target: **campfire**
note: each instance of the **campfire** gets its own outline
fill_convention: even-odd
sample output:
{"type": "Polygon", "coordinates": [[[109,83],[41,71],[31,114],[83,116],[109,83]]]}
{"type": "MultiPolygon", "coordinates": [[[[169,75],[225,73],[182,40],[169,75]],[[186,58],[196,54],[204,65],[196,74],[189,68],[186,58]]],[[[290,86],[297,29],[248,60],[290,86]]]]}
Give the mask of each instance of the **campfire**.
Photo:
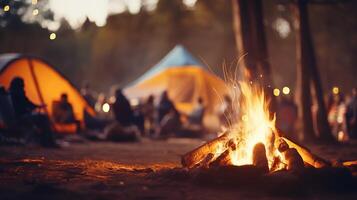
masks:
{"type": "Polygon", "coordinates": [[[182,158],[182,166],[189,168],[208,168],[220,166],[237,166],[250,165],[261,169],[265,172],[272,172],[280,170],[297,170],[305,167],[322,168],[330,165],[329,162],[315,155],[305,148],[282,136],[275,127],[275,115],[270,113],[269,108],[269,103],[260,84],[256,84],[248,79],[248,74],[244,72],[245,76],[242,81],[231,81],[232,94],[233,98],[232,105],[234,112],[229,116],[230,122],[226,131],[217,138],[208,142],[186,154],[182,158]]]}

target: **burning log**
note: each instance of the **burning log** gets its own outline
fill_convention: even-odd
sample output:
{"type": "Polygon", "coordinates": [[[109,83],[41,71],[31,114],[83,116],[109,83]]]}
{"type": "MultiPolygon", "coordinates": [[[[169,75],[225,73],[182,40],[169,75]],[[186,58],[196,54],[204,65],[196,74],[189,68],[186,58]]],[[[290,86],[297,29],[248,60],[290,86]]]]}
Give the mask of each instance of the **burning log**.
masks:
{"type": "MultiPolygon", "coordinates": [[[[280,137],[288,144],[289,148],[293,148],[296,149],[297,153],[300,155],[304,162],[316,168],[320,168],[330,166],[330,163],[327,161],[310,152],[309,150],[302,147],[296,144],[290,140],[284,137],[280,137]]],[[[291,154],[296,154],[292,152],[291,152],[291,154]]]]}
{"type": "Polygon", "coordinates": [[[298,152],[295,148],[288,148],[284,153],[285,160],[287,165],[287,170],[300,170],[304,168],[304,162],[302,158],[298,152]]]}
{"type": "Polygon", "coordinates": [[[217,167],[220,166],[228,166],[232,165],[232,162],[230,156],[231,151],[228,149],[225,151],[214,160],[210,165],[211,166],[217,167]]]}
{"type": "Polygon", "coordinates": [[[341,165],[349,169],[354,176],[357,176],[357,160],[353,160],[355,161],[346,161],[340,164],[343,164],[341,165]]]}
{"type": "Polygon", "coordinates": [[[265,147],[263,143],[259,143],[255,145],[253,149],[253,165],[265,171],[263,172],[267,172],[269,171],[268,160],[267,160],[265,147]]]}
{"type": "Polygon", "coordinates": [[[189,152],[182,156],[181,162],[184,167],[186,167],[191,168],[195,166],[205,159],[208,154],[212,154],[214,155],[219,147],[227,141],[227,136],[228,135],[224,134],[223,135],[211,141],[206,143],[195,149],[189,152]]]}
{"type": "Polygon", "coordinates": [[[299,170],[304,168],[304,162],[302,158],[298,152],[295,148],[289,148],[289,146],[287,142],[283,139],[281,139],[277,142],[279,142],[278,147],[278,151],[282,153],[284,157],[284,160],[286,165],[286,169],[289,170],[299,170]]]}
{"type": "Polygon", "coordinates": [[[353,160],[355,161],[346,161],[342,163],[344,167],[345,166],[348,167],[353,166],[357,166],[357,160],[353,160]]]}
{"type": "Polygon", "coordinates": [[[272,167],[271,165],[270,171],[272,171],[272,172],[276,171],[280,169],[286,169],[286,164],[282,162],[281,158],[277,156],[273,158],[272,167]]]}
{"type": "Polygon", "coordinates": [[[230,139],[226,144],[226,146],[227,148],[233,150],[231,151],[235,151],[237,148],[237,147],[233,139],[230,139]]]}
{"type": "Polygon", "coordinates": [[[214,159],[215,155],[213,153],[209,153],[203,160],[195,165],[194,168],[198,168],[202,167],[204,168],[208,168],[210,164],[214,159]]]}

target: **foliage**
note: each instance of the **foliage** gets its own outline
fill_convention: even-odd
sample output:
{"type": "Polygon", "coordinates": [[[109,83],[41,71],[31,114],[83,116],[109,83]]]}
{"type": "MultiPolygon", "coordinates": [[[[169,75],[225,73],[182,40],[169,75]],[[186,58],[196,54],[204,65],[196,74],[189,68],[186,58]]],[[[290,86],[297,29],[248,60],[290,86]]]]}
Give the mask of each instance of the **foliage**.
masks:
{"type": "MultiPolygon", "coordinates": [[[[156,63],[172,48],[179,43],[184,45],[204,63],[208,63],[214,72],[220,73],[222,64],[225,60],[229,64],[237,59],[232,23],[231,1],[206,0],[198,0],[194,8],[188,8],[179,0],[159,0],[156,10],[148,11],[144,6],[138,14],[134,15],[127,12],[109,16],[106,26],[99,27],[87,20],[79,30],[72,30],[66,21],[62,21],[60,29],[56,32],[57,36],[56,40],[49,40],[49,31],[43,28],[35,21],[29,21],[23,22],[24,15],[19,10],[32,8],[27,1],[3,0],[0,4],[2,6],[9,4],[12,12],[0,13],[0,53],[15,52],[33,54],[43,57],[52,63],[79,87],[84,80],[91,82],[95,89],[107,91],[111,85],[116,84],[123,86],[135,79],[156,63]]],[[[326,74],[331,74],[331,70],[335,71],[341,64],[346,67],[345,79],[350,80],[352,75],[357,73],[352,66],[357,65],[357,60],[353,55],[355,45],[348,45],[357,41],[355,25],[356,14],[353,10],[357,7],[352,3],[344,5],[326,5],[315,5],[311,8],[319,14],[311,13],[314,37],[317,41],[316,46],[319,63],[326,64],[330,71],[322,72],[322,78],[326,74]],[[340,19],[349,24],[340,23],[340,19]],[[334,16],[328,13],[334,11],[334,16]],[[337,24],[338,30],[333,28],[337,24]]],[[[277,17],[283,17],[291,23],[288,6],[282,11],[277,4],[278,0],[264,1],[265,23],[268,40],[269,54],[271,60],[274,78],[278,85],[294,85],[295,69],[294,35],[292,32],[287,38],[281,39],[272,26],[277,17]]],[[[40,17],[52,21],[52,14],[46,10],[46,1],[42,0],[39,6],[44,11],[40,17]]],[[[347,81],[347,85],[352,83],[347,81]]]]}

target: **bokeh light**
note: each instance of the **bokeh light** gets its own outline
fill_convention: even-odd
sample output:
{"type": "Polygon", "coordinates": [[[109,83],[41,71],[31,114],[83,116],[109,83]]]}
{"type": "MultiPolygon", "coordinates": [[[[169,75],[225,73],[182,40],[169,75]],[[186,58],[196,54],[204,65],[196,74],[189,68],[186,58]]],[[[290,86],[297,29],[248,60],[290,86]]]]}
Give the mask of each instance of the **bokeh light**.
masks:
{"type": "Polygon", "coordinates": [[[339,94],[339,88],[335,86],[335,87],[332,88],[332,93],[335,94],[339,94]]]}
{"type": "Polygon", "coordinates": [[[282,90],[283,94],[288,95],[290,92],[290,88],[286,86],[285,87],[284,86],[282,90]]]}
{"type": "Polygon", "coordinates": [[[102,108],[103,112],[108,113],[110,110],[110,105],[108,103],[104,103],[102,106],[102,108]]]}
{"type": "Polygon", "coordinates": [[[280,17],[278,18],[277,18],[273,25],[273,27],[278,33],[281,38],[287,38],[289,35],[291,31],[291,28],[289,22],[285,19],[280,17]]]}
{"type": "Polygon", "coordinates": [[[8,12],[10,10],[10,6],[9,5],[5,5],[3,9],[5,11],[3,12],[8,12]]]}
{"type": "Polygon", "coordinates": [[[280,90],[277,88],[276,87],[273,91],[273,95],[277,97],[280,95],[280,90]]]}
{"type": "Polygon", "coordinates": [[[33,15],[36,16],[39,14],[39,10],[38,9],[34,9],[32,12],[33,15]]]}
{"type": "Polygon", "coordinates": [[[55,33],[51,33],[49,37],[50,40],[55,40],[57,36],[56,35],[55,33]]]}

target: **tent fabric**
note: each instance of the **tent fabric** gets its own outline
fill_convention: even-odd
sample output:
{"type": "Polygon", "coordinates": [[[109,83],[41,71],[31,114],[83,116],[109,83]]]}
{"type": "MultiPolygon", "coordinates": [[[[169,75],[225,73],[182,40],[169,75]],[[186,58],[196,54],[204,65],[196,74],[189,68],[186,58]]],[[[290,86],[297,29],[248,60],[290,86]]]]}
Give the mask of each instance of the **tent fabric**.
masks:
{"type": "Polygon", "coordinates": [[[131,84],[125,88],[124,93],[131,99],[142,99],[148,97],[149,95],[160,96],[161,92],[168,91],[169,96],[173,101],[178,109],[182,112],[187,113],[191,112],[195,105],[199,97],[203,98],[208,113],[212,113],[216,111],[217,106],[221,104],[224,95],[229,94],[228,88],[223,80],[208,71],[208,68],[202,64],[195,58],[181,45],[178,45],[168,53],[160,62],[131,84]]]}
{"type": "Polygon", "coordinates": [[[227,87],[223,80],[208,71],[207,67],[202,64],[195,58],[181,45],[178,45],[173,49],[157,64],[131,84],[125,88],[124,93],[131,99],[140,99],[148,97],[150,95],[159,96],[163,91],[168,91],[169,96],[173,101],[178,109],[182,112],[188,113],[192,111],[199,97],[203,98],[207,108],[207,113],[213,113],[222,101],[223,96],[229,94],[228,88],[227,87]]]}
{"type": "Polygon", "coordinates": [[[163,91],[167,90],[169,96],[173,101],[178,109],[182,112],[187,113],[191,112],[195,105],[199,97],[203,98],[208,113],[213,113],[222,101],[224,95],[229,94],[228,89],[224,81],[207,71],[199,67],[192,65],[183,67],[181,66],[173,66],[161,72],[156,75],[133,86],[125,89],[125,94],[130,98],[144,98],[150,95],[159,96],[163,91]]]}
{"type": "Polygon", "coordinates": [[[40,58],[18,54],[4,54],[0,56],[0,84],[4,86],[7,90],[9,88],[11,80],[15,77],[23,77],[25,84],[25,90],[26,94],[30,100],[37,104],[41,104],[41,95],[50,115],[52,114],[52,105],[55,100],[59,100],[61,93],[67,93],[69,101],[73,106],[74,113],[76,118],[77,119],[83,122],[83,111],[85,110],[93,115],[95,114],[94,110],[88,104],[77,89],[63,76],[49,64],[40,58]],[[36,83],[37,81],[38,89],[36,83]]]}
{"type": "Polygon", "coordinates": [[[181,45],[176,45],[163,59],[140,77],[130,85],[133,85],[145,80],[159,73],[164,70],[168,69],[172,67],[181,66],[190,66],[194,65],[201,68],[205,68],[206,70],[206,67],[194,57],[189,52],[186,48],[181,45]]]}

